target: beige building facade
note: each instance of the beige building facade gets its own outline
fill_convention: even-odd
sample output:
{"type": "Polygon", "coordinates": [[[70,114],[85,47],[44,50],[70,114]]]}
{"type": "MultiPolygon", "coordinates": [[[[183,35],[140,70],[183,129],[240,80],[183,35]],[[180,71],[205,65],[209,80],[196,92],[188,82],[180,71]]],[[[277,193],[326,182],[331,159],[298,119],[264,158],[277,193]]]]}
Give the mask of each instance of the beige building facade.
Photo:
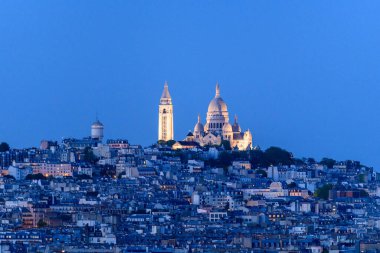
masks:
{"type": "Polygon", "coordinates": [[[167,82],[165,82],[164,88],[160,101],[159,108],[158,139],[160,141],[166,141],[173,140],[174,138],[173,114],[173,106],[172,99],[170,95],[167,82]]]}
{"type": "MultiPolygon", "coordinates": [[[[177,149],[188,148],[198,146],[216,146],[221,145],[223,141],[228,141],[232,149],[245,150],[252,149],[252,135],[249,129],[247,131],[243,132],[238,122],[237,116],[236,115],[232,126],[229,122],[229,114],[227,105],[221,96],[220,87],[218,83],[216,85],[215,97],[210,101],[207,112],[205,125],[202,124],[200,116],[198,116],[198,121],[194,127],[194,131],[189,133],[184,140],[174,144],[173,147],[177,149]]],[[[165,141],[174,140],[173,113],[173,106],[172,99],[170,95],[167,83],[165,83],[163,92],[160,100],[159,109],[158,140],[161,141],[165,141]]]]}
{"type": "Polygon", "coordinates": [[[192,132],[193,137],[187,137],[187,141],[193,141],[198,142],[200,146],[215,145],[220,145],[223,140],[229,141],[232,148],[243,150],[252,149],[252,135],[249,129],[243,133],[240,126],[238,123],[237,116],[235,116],[235,120],[233,126],[229,122],[229,114],[227,105],[224,101],[221,96],[220,87],[217,82],[216,87],[215,97],[210,101],[208,108],[206,119],[206,123],[204,126],[201,122],[200,116],[198,116],[198,121],[195,126],[193,133],[192,132]]]}

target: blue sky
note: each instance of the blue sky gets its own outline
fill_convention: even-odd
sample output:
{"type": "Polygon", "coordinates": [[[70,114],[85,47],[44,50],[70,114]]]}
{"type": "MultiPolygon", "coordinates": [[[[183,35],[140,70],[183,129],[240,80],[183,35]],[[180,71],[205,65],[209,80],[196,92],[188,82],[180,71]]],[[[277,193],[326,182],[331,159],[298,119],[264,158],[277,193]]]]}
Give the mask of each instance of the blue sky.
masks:
{"type": "Polygon", "coordinates": [[[149,145],[157,139],[157,109],[164,82],[168,81],[175,108],[175,138],[182,139],[195,124],[199,112],[204,122],[208,104],[213,96],[216,80],[220,83],[222,96],[228,104],[231,118],[237,113],[242,127],[251,129],[255,144],[265,148],[273,145],[288,149],[299,157],[332,157],[338,159],[355,159],[379,169],[380,165],[380,110],[380,1],[134,1],[60,0],[32,1],[4,0],[0,3],[0,99],[1,103],[0,140],[9,142],[13,147],[38,146],[41,139],[60,139],[64,137],[81,137],[89,135],[89,128],[97,112],[104,125],[106,138],[127,138],[133,143],[149,145]]]}

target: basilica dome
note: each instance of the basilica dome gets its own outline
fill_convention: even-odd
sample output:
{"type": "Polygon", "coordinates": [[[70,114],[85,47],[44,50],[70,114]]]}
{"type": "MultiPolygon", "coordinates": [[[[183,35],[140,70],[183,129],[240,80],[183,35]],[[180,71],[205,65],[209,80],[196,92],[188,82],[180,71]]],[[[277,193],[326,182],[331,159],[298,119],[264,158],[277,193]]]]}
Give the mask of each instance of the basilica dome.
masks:
{"type": "Polygon", "coordinates": [[[227,106],[226,104],[221,97],[215,97],[210,103],[208,108],[208,112],[220,112],[227,111],[227,106]]]}
{"type": "Polygon", "coordinates": [[[216,90],[216,94],[214,98],[213,98],[209,104],[208,111],[209,113],[218,112],[227,112],[227,106],[223,99],[220,96],[220,89],[218,84],[217,83],[216,90]]]}

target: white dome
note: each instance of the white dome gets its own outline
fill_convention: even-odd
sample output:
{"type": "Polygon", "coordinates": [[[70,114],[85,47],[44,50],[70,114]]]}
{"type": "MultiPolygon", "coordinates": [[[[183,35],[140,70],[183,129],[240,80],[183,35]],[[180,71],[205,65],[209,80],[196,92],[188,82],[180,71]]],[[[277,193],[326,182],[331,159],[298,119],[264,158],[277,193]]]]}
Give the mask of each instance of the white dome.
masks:
{"type": "Polygon", "coordinates": [[[198,117],[198,121],[194,128],[194,133],[204,133],[204,127],[202,123],[201,122],[199,114],[198,117]]]}
{"type": "Polygon", "coordinates": [[[224,134],[225,133],[232,133],[232,127],[230,123],[225,123],[222,130],[224,134]]]}
{"type": "Polygon", "coordinates": [[[105,126],[98,120],[92,124],[92,127],[95,128],[101,128],[105,126]]]}
{"type": "Polygon", "coordinates": [[[219,134],[222,134],[224,125],[229,122],[228,111],[226,103],[223,100],[220,95],[220,88],[218,84],[216,86],[216,91],[215,96],[211,101],[209,105],[206,120],[205,131],[207,132],[211,132],[219,134]]]}
{"type": "Polygon", "coordinates": [[[203,133],[204,131],[204,127],[202,123],[197,123],[194,128],[194,134],[196,132],[203,133]]]}
{"type": "Polygon", "coordinates": [[[282,183],[280,182],[272,182],[270,185],[270,189],[273,190],[279,191],[282,190],[282,183]]]}
{"type": "Polygon", "coordinates": [[[216,98],[212,99],[209,105],[208,110],[209,113],[216,112],[225,112],[229,110],[227,110],[227,106],[226,104],[221,97],[214,97],[216,98]]]}

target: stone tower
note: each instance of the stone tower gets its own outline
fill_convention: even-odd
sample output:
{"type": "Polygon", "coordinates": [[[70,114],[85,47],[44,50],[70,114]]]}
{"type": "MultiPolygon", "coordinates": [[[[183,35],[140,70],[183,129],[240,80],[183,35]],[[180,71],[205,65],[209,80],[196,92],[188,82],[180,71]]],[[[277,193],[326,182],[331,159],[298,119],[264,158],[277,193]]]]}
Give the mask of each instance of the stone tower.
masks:
{"type": "Polygon", "coordinates": [[[97,118],[96,120],[91,126],[91,138],[97,140],[102,141],[104,134],[103,135],[104,130],[104,126],[97,118]]]}
{"type": "Polygon", "coordinates": [[[168,89],[168,85],[166,81],[164,87],[164,89],[160,100],[159,109],[159,115],[158,136],[158,140],[168,141],[174,139],[173,116],[173,106],[171,97],[168,89]]]}

